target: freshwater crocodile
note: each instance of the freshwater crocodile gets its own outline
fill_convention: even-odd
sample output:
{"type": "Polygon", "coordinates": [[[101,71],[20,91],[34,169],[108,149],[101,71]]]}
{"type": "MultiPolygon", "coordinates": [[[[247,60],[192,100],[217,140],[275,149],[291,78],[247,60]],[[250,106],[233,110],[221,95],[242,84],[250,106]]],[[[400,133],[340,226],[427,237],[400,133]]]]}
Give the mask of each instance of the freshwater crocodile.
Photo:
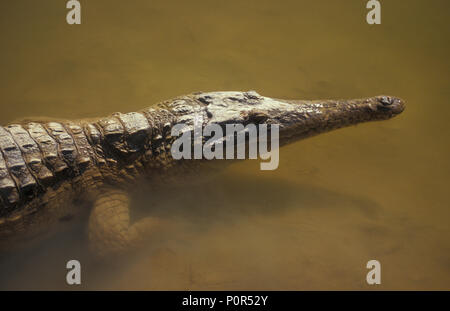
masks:
{"type": "Polygon", "coordinates": [[[91,119],[47,121],[23,121],[0,127],[0,251],[49,232],[54,232],[69,219],[85,212],[89,213],[88,232],[91,249],[99,256],[123,252],[136,245],[145,236],[162,224],[161,219],[146,217],[131,224],[129,213],[129,191],[144,178],[156,182],[168,182],[201,168],[207,160],[174,160],[171,156],[171,146],[175,138],[171,136],[171,128],[176,124],[192,125],[196,116],[202,116],[203,125],[210,124],[279,124],[279,146],[321,133],[363,122],[388,119],[401,113],[405,103],[397,97],[381,96],[350,100],[286,100],[264,97],[253,91],[245,92],[219,92],[195,93],[166,101],[137,112],[115,113],[107,117],[91,119]],[[77,200],[91,201],[90,208],[82,208],[80,204],[71,204],[77,200]]]}

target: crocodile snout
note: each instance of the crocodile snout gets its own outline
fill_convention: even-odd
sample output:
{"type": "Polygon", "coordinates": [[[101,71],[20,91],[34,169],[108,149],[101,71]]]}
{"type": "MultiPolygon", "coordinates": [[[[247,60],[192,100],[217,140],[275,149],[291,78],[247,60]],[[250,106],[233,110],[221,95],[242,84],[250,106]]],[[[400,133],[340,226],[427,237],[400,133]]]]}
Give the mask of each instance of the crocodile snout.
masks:
{"type": "Polygon", "coordinates": [[[377,99],[379,103],[378,108],[381,110],[390,112],[394,114],[398,114],[402,112],[405,108],[405,102],[401,99],[396,97],[388,96],[379,96],[377,99]]]}

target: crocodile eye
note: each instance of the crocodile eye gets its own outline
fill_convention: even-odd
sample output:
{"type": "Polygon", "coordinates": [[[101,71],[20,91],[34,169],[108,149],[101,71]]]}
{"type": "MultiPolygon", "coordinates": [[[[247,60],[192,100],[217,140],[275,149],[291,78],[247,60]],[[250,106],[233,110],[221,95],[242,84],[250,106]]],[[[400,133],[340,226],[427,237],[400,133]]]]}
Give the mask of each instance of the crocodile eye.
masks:
{"type": "Polygon", "coordinates": [[[245,123],[249,123],[260,124],[267,120],[269,117],[266,113],[261,111],[255,110],[250,110],[244,117],[245,123]]]}

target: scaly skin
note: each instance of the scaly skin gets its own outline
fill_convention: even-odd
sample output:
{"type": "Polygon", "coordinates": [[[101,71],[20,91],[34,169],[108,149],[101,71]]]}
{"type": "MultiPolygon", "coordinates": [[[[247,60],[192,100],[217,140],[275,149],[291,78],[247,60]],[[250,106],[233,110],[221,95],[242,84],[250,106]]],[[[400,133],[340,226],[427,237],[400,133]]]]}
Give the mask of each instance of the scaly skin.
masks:
{"type": "Polygon", "coordinates": [[[197,172],[209,160],[174,160],[170,154],[170,147],[175,138],[169,135],[174,124],[183,123],[192,128],[194,116],[203,116],[203,125],[214,123],[223,126],[230,123],[247,125],[251,123],[279,124],[281,146],[307,137],[363,122],[388,119],[402,112],[404,108],[404,102],[396,97],[382,96],[354,100],[298,101],[273,99],[251,92],[225,92],[197,93],[176,98],[138,112],[123,114],[117,113],[105,118],[45,122],[41,121],[13,124],[0,128],[0,250],[4,249],[48,232],[53,232],[68,219],[87,213],[91,213],[89,228],[95,251],[104,254],[125,250],[138,235],[147,230],[141,229],[155,224],[155,219],[145,219],[140,224],[129,224],[127,192],[144,178],[157,182],[170,182],[184,177],[191,171],[197,172]],[[83,208],[72,201],[84,201],[93,203],[95,209],[83,208]],[[122,222],[117,232],[111,232],[116,222],[122,222]],[[106,243],[101,240],[116,241],[106,243]]]}

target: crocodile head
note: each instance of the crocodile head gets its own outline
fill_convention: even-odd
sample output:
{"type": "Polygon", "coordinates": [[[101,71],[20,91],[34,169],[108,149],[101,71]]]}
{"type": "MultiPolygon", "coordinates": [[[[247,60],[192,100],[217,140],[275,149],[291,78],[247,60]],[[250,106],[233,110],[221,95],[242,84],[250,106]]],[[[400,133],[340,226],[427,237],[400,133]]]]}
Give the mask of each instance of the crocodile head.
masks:
{"type": "Polygon", "coordinates": [[[280,145],[306,137],[363,122],[389,119],[401,113],[405,107],[404,101],[399,98],[388,96],[379,96],[361,99],[345,100],[318,100],[312,101],[275,99],[262,96],[252,90],[248,92],[215,92],[194,94],[193,98],[176,100],[169,105],[176,116],[176,122],[192,126],[196,118],[201,117],[202,126],[217,124],[221,126],[228,124],[240,124],[245,126],[249,124],[278,124],[280,132],[280,145]]]}
{"type": "MultiPolygon", "coordinates": [[[[313,101],[276,99],[262,96],[252,90],[248,92],[221,92],[199,93],[176,99],[167,105],[174,115],[177,126],[181,126],[175,134],[186,133],[195,134],[195,128],[205,129],[209,126],[219,127],[223,129],[220,135],[216,136],[216,140],[210,140],[204,135],[200,143],[211,142],[228,144],[226,137],[231,137],[227,129],[230,125],[235,126],[235,137],[241,128],[248,132],[249,125],[256,125],[259,131],[262,125],[269,127],[277,126],[279,130],[277,138],[277,145],[284,145],[307,137],[363,122],[389,119],[403,112],[405,105],[402,99],[389,96],[378,96],[369,98],[349,100],[321,100],[313,101]]],[[[202,155],[195,157],[195,146],[190,153],[193,159],[200,159],[202,155]]],[[[258,144],[260,139],[267,136],[256,136],[258,144]]],[[[236,138],[232,144],[237,145],[236,138]]]]}
{"type": "Polygon", "coordinates": [[[297,139],[368,121],[383,120],[391,118],[402,112],[405,106],[404,101],[398,98],[389,96],[378,96],[369,98],[349,100],[318,100],[314,101],[274,99],[260,95],[253,91],[248,92],[224,92],[204,93],[197,95],[196,99],[205,104],[204,109],[206,113],[207,124],[216,123],[221,125],[226,124],[244,124],[255,123],[278,124],[280,131],[280,144],[284,144],[297,139]]]}

